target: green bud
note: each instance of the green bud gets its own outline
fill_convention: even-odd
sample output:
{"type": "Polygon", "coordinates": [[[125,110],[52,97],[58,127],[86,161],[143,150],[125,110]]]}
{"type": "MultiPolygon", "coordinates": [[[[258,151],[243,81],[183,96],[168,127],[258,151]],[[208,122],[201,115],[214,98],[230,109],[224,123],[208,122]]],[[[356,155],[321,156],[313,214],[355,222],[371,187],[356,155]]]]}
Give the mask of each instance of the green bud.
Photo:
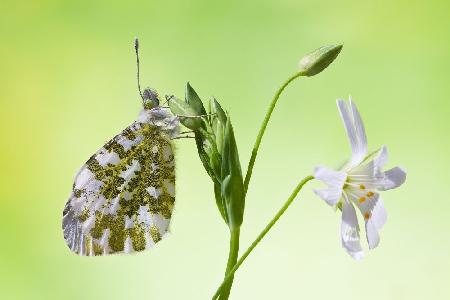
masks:
{"type": "Polygon", "coordinates": [[[331,45],[327,46],[323,46],[310,53],[306,55],[300,60],[299,65],[299,71],[303,73],[304,75],[309,76],[313,76],[321,72],[329,66],[336,58],[342,49],[343,45],[331,45]]]}
{"type": "Polygon", "coordinates": [[[222,178],[221,189],[222,197],[225,203],[228,224],[231,229],[240,227],[242,223],[245,204],[245,197],[242,173],[239,159],[237,146],[232,125],[228,116],[225,128],[224,140],[222,154],[222,178]]]}
{"type": "Polygon", "coordinates": [[[201,147],[208,158],[207,161],[209,167],[213,172],[214,176],[213,180],[220,182],[221,180],[221,157],[219,153],[214,139],[214,135],[203,129],[201,129],[194,134],[202,141],[201,147]]]}
{"type": "Polygon", "coordinates": [[[189,105],[195,112],[195,115],[206,115],[206,111],[200,98],[196,92],[189,83],[186,84],[185,99],[185,100],[189,105]]]}
{"type": "Polygon", "coordinates": [[[225,113],[218,101],[214,98],[211,102],[211,113],[215,114],[215,116],[219,122],[220,121],[222,124],[226,124],[226,122],[227,118],[225,113]]]}
{"type": "Polygon", "coordinates": [[[198,115],[194,108],[187,103],[179,99],[174,96],[166,96],[167,101],[168,101],[171,112],[175,115],[180,116],[180,121],[183,125],[192,130],[197,130],[203,126],[203,122],[202,118],[194,117],[198,115]]]}
{"type": "Polygon", "coordinates": [[[225,113],[216,99],[213,99],[210,104],[211,109],[210,109],[212,114],[215,114],[212,118],[212,129],[214,134],[218,152],[222,154],[223,143],[224,135],[224,131],[227,119],[226,115],[225,113]]]}
{"type": "Polygon", "coordinates": [[[214,131],[215,140],[218,152],[222,155],[223,146],[224,140],[224,126],[221,122],[217,122],[214,131]]]}

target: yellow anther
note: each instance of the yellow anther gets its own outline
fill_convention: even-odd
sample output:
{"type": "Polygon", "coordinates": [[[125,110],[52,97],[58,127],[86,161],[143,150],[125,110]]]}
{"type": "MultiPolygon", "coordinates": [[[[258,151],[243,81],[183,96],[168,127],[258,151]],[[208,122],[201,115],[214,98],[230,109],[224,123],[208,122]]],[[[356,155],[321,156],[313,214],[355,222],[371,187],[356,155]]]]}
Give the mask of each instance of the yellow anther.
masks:
{"type": "Polygon", "coordinates": [[[374,195],[374,193],[370,191],[367,193],[368,198],[369,197],[375,196],[374,195]]]}
{"type": "Polygon", "coordinates": [[[361,203],[365,202],[366,198],[364,197],[360,197],[359,199],[359,203],[361,203]]]}
{"type": "Polygon", "coordinates": [[[371,216],[370,212],[365,212],[364,217],[365,220],[368,220],[371,216]]]}
{"type": "Polygon", "coordinates": [[[360,189],[364,190],[366,188],[364,184],[361,184],[359,185],[360,189]]]}

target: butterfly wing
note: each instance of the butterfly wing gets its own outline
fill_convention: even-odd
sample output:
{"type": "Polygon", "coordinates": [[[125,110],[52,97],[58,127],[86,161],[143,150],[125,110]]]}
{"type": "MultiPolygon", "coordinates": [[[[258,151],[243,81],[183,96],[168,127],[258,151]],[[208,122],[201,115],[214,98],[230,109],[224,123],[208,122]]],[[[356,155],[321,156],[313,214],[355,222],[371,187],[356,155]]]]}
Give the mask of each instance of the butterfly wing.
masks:
{"type": "Polygon", "coordinates": [[[141,251],[149,248],[159,241],[167,232],[175,200],[175,178],[173,149],[169,138],[160,130],[151,124],[135,122],[106,144],[95,154],[90,158],[77,174],[73,186],[73,190],[64,210],[62,226],[66,242],[70,249],[80,255],[104,255],[125,252],[141,251]]]}

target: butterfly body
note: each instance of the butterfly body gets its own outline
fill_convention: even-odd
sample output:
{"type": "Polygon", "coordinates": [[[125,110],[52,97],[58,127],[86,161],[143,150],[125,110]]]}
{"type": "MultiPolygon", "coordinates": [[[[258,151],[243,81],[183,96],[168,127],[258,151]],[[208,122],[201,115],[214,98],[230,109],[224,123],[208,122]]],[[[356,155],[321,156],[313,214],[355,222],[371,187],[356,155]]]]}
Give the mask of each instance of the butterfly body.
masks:
{"type": "Polygon", "coordinates": [[[136,121],[108,142],[87,161],[76,175],[71,195],[64,209],[62,226],[66,242],[70,249],[77,254],[89,256],[140,251],[150,248],[167,233],[175,201],[175,165],[171,139],[177,136],[179,126],[178,119],[158,105],[148,107],[144,106],[136,121]]]}

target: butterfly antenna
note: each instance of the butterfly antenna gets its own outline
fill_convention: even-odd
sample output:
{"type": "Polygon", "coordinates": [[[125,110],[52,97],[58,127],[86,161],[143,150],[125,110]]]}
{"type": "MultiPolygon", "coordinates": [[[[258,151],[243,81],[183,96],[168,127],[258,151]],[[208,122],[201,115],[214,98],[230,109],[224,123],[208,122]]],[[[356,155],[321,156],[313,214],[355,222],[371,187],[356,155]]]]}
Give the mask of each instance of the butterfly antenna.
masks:
{"type": "Polygon", "coordinates": [[[138,38],[135,38],[135,43],[134,41],[136,55],[137,73],[137,79],[138,89],[141,97],[144,102],[143,92],[142,94],[140,83],[140,69],[139,52],[139,42],[138,38]]]}

